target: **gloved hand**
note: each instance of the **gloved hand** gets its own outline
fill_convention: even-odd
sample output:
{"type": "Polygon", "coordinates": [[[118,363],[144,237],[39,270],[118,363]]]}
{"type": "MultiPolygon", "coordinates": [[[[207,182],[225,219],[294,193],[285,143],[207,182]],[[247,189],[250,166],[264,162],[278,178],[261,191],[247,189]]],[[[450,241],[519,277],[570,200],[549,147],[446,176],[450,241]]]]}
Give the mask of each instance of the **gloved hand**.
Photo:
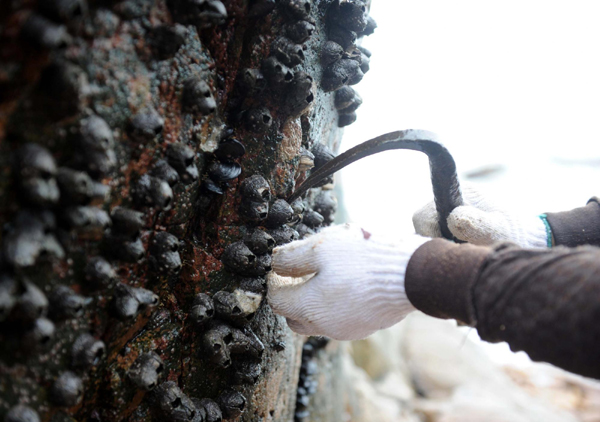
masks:
{"type": "Polygon", "coordinates": [[[363,338],[378,330],[394,325],[415,309],[406,298],[404,287],[405,271],[410,258],[415,250],[429,239],[416,235],[411,235],[395,242],[387,241],[356,226],[340,225],[326,228],[307,238],[274,249],[272,262],[274,272],[268,276],[269,287],[268,300],[275,313],[285,316],[291,329],[298,333],[308,335],[321,335],[340,340],[351,340],[363,338]]]}
{"type": "MultiPolygon", "coordinates": [[[[545,223],[537,216],[522,216],[506,211],[483,195],[476,189],[467,185],[461,185],[462,194],[465,205],[455,208],[448,218],[448,227],[456,238],[477,245],[484,246],[503,241],[509,241],[515,243],[524,248],[547,248],[547,235],[545,223]]],[[[435,237],[441,237],[438,221],[438,216],[434,203],[430,202],[413,214],[413,223],[416,233],[424,236],[435,237]]]]}

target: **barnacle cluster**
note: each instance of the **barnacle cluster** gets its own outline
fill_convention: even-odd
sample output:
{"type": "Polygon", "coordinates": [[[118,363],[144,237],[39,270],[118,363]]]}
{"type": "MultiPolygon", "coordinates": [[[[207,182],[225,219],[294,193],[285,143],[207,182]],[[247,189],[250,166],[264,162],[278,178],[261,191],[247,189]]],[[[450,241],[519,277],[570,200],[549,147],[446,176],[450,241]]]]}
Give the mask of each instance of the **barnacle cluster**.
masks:
{"type": "MultiPolygon", "coordinates": [[[[235,67],[219,70],[222,58],[209,58],[212,39],[229,36],[231,20],[223,2],[216,0],[166,0],[161,7],[149,0],[90,2],[86,0],[49,0],[27,3],[16,19],[22,39],[45,60],[18,114],[27,123],[10,125],[6,143],[11,156],[9,220],[1,237],[0,284],[0,364],[52,368],[20,391],[38,391],[42,394],[15,395],[0,403],[0,413],[6,421],[45,420],[47,412],[91,420],[90,406],[99,390],[108,405],[132,415],[132,420],[217,421],[236,418],[253,405],[247,392],[268,378],[262,373],[269,367],[272,351],[281,352],[286,346],[260,327],[267,315],[265,275],[271,270],[272,248],[312,234],[333,221],[336,205],[330,183],[289,204],[285,197],[293,190],[293,177],[300,178],[333,158],[333,152],[310,131],[311,112],[322,99],[337,110],[339,127],[352,123],[361,99],[348,85],[357,83],[368,69],[368,52],[353,43],[374,28],[362,1],[329,1],[325,22],[316,2],[308,0],[255,0],[248,3],[247,19],[270,33],[245,40],[244,50],[257,49],[235,67]],[[286,188],[270,166],[280,158],[269,156],[291,122],[303,132],[289,163],[286,188]],[[189,360],[203,364],[204,373],[226,378],[226,385],[205,394],[194,391],[183,375],[189,360]],[[316,46],[321,46],[322,74],[315,66],[316,46]],[[256,152],[269,143],[265,158],[256,152]],[[325,31],[330,41],[321,42],[325,31]]],[[[307,383],[314,364],[302,364],[301,382],[307,383]]],[[[304,396],[299,386],[297,412],[304,396]]]]}
{"type": "Polygon", "coordinates": [[[335,106],[339,113],[338,127],[344,127],[353,123],[356,119],[356,110],[362,103],[362,99],[350,86],[358,83],[369,70],[371,52],[365,48],[356,44],[357,40],[373,33],[376,27],[375,21],[368,15],[367,4],[364,0],[336,0],[328,9],[328,40],[323,44],[321,52],[321,59],[324,69],[321,85],[325,91],[335,91],[335,106]]]}

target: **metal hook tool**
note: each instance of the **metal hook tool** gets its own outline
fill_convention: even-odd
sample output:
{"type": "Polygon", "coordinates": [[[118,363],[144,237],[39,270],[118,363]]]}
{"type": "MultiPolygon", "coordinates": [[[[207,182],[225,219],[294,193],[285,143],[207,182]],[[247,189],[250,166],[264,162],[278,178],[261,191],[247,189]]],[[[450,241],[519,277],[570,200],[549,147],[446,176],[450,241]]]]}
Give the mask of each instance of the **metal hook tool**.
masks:
{"type": "Polygon", "coordinates": [[[457,176],[455,163],[450,153],[437,139],[437,135],[429,131],[408,129],[408,130],[391,132],[367,141],[337,156],[314,171],[287,200],[291,203],[320,182],[334,173],[352,163],[368,156],[384,151],[402,149],[420,151],[428,155],[435,204],[437,209],[441,233],[447,239],[456,240],[448,228],[447,219],[451,212],[457,207],[463,205],[463,201],[457,176]]]}

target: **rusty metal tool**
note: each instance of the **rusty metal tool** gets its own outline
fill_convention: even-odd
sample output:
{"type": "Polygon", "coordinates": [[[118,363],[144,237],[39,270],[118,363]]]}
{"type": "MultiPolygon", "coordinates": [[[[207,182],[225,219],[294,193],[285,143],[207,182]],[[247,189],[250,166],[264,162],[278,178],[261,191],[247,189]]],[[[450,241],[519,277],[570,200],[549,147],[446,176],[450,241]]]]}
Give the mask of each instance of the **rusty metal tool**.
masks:
{"type": "Polygon", "coordinates": [[[429,159],[431,177],[435,203],[438,214],[440,230],[445,239],[456,240],[448,228],[447,219],[451,212],[457,207],[463,205],[463,201],[457,176],[455,162],[448,150],[439,142],[436,135],[428,130],[407,130],[391,132],[374,138],[356,146],[334,158],[322,166],[314,170],[311,174],[295,191],[288,199],[289,204],[301,197],[306,191],[334,173],[350,164],[368,156],[385,151],[403,149],[419,151],[425,153],[429,159]]]}

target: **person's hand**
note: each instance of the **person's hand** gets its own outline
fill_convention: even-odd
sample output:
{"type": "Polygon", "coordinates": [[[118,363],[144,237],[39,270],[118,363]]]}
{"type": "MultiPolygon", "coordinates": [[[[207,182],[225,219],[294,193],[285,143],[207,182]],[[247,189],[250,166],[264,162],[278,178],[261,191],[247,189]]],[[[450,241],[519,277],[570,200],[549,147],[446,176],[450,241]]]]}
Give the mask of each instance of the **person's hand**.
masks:
{"type": "MultiPolygon", "coordinates": [[[[476,245],[484,246],[503,241],[510,241],[524,248],[547,248],[547,235],[545,223],[537,216],[522,216],[506,211],[475,189],[467,185],[461,185],[464,205],[453,210],[447,219],[449,229],[456,238],[476,245]]],[[[434,203],[430,202],[413,214],[413,223],[416,233],[430,237],[441,237],[438,221],[438,215],[434,203]]]]}
{"type": "Polygon", "coordinates": [[[273,253],[273,272],[268,277],[268,300],[275,313],[286,317],[289,327],[297,333],[307,335],[320,335],[340,340],[351,340],[363,338],[378,330],[391,326],[403,319],[414,308],[407,299],[404,289],[404,277],[407,264],[414,251],[429,239],[414,234],[394,242],[387,241],[356,226],[340,225],[327,228],[305,239],[276,248],[273,253]]]}

